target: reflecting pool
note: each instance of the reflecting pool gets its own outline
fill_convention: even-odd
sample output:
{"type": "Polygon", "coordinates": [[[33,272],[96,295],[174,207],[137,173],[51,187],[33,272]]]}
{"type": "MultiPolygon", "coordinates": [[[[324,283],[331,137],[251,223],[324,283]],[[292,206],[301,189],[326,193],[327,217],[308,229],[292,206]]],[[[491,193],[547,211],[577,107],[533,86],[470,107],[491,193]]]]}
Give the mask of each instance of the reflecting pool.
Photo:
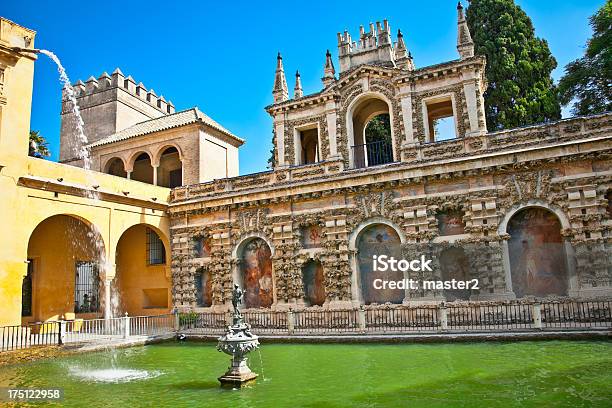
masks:
{"type": "Polygon", "coordinates": [[[227,368],[230,359],[216,351],[213,343],[169,343],[65,357],[0,368],[0,387],[63,387],[65,394],[62,406],[87,407],[164,406],[183,407],[461,407],[483,406],[492,407],[612,406],[612,342],[594,341],[550,341],[540,342],[399,345],[262,344],[261,361],[257,353],[252,354],[248,365],[261,376],[253,387],[240,390],[220,389],[217,379],[227,368]]]}

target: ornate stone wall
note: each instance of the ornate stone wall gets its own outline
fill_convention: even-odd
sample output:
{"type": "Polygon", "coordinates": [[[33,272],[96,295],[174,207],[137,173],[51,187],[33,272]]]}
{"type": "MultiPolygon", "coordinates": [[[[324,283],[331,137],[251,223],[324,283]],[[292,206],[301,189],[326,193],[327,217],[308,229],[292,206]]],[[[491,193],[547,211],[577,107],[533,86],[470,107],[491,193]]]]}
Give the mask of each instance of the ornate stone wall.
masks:
{"type": "MultiPolygon", "coordinates": [[[[612,223],[608,207],[612,181],[612,146],[607,138],[590,141],[590,152],[564,148],[562,155],[557,155],[555,143],[535,155],[532,148],[526,148],[523,154],[510,153],[507,161],[499,154],[486,161],[477,158],[479,165],[443,164],[421,167],[418,173],[410,167],[389,168],[375,174],[366,169],[346,179],[341,172],[308,176],[309,185],[297,179],[269,186],[261,180],[276,179],[278,171],[259,176],[238,178],[245,183],[245,191],[219,190],[215,188],[190,190],[190,202],[175,201],[170,208],[172,220],[172,261],[175,305],[188,308],[195,307],[193,276],[199,270],[209,270],[212,279],[214,307],[226,307],[235,271],[240,262],[236,248],[251,237],[260,237],[271,245],[274,288],[273,308],[304,307],[303,267],[310,260],[320,260],[324,277],[325,307],[343,307],[358,303],[359,286],[355,287],[356,259],[354,240],[358,230],[368,225],[384,222],[397,228],[403,236],[401,252],[406,259],[425,253],[434,260],[434,272],[409,274],[412,279],[441,279],[445,260],[441,258],[446,249],[462,248],[469,263],[467,277],[480,279],[480,289],[470,295],[470,301],[508,299],[514,296],[508,259],[508,223],[520,208],[539,207],[551,212],[559,219],[562,237],[568,251],[568,296],[582,298],[612,297],[610,265],[610,227],[612,223]],[[206,236],[212,238],[211,255],[206,259],[196,258],[193,242],[206,236]],[[302,234],[306,227],[317,226],[321,239],[314,245],[304,245],[302,234]],[[454,214],[452,234],[440,223],[448,213],[454,214]],[[202,191],[199,199],[193,191],[202,191]]],[[[452,296],[442,290],[413,291],[404,301],[440,301],[452,296]]],[[[548,138],[544,133],[535,137],[548,138]]]]}

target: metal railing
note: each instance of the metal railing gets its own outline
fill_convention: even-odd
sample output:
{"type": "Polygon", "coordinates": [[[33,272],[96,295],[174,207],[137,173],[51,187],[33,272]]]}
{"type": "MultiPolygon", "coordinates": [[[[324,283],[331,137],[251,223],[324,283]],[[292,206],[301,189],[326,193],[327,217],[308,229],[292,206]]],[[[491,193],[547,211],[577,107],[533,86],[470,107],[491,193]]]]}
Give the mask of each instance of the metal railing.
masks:
{"type": "MultiPolygon", "coordinates": [[[[243,312],[246,322],[251,324],[254,334],[292,335],[363,334],[405,334],[451,332],[493,332],[568,329],[585,329],[612,328],[612,301],[572,301],[567,302],[527,303],[514,302],[492,303],[474,303],[466,304],[456,303],[416,306],[381,306],[356,309],[308,309],[293,311],[274,311],[248,310],[243,312]]],[[[195,334],[222,334],[231,318],[230,313],[191,312],[180,316],[179,332],[195,334]]]]}
{"type": "Polygon", "coordinates": [[[361,168],[381,165],[394,162],[393,151],[391,143],[384,141],[378,141],[369,143],[351,146],[351,153],[353,168],[361,168]]]}
{"type": "Polygon", "coordinates": [[[175,332],[178,325],[178,315],[172,314],[151,316],[127,316],[116,318],[81,319],[40,322],[21,326],[8,326],[0,327],[0,351],[4,351],[27,348],[35,346],[62,345],[72,343],[92,343],[96,342],[105,343],[116,341],[134,336],[150,336],[175,332]]]}
{"type": "MultiPolygon", "coordinates": [[[[451,332],[488,332],[572,329],[612,329],[612,301],[563,301],[558,302],[528,303],[513,302],[460,303],[414,306],[370,306],[358,309],[307,309],[294,311],[254,310],[243,310],[244,320],[251,325],[252,331],[256,334],[283,335],[330,335],[353,334],[405,334],[451,332]]],[[[209,335],[222,335],[231,321],[231,312],[190,312],[186,313],[84,320],[55,321],[0,327],[0,351],[20,349],[36,346],[94,342],[106,343],[136,336],[151,336],[163,334],[182,333],[209,335]]]]}

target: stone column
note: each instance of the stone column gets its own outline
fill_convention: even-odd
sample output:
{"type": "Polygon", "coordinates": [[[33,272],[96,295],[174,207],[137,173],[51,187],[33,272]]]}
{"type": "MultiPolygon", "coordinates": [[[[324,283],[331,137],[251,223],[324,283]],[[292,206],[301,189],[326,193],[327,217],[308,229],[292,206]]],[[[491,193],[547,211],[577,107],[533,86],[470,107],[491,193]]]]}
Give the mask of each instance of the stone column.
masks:
{"type": "Polygon", "coordinates": [[[336,158],[340,158],[337,147],[337,116],[335,102],[333,101],[328,101],[326,104],[325,109],[329,141],[329,158],[332,159],[336,158]]]}
{"type": "Polygon", "coordinates": [[[111,293],[111,284],[112,280],[110,279],[104,279],[104,300],[105,298],[104,307],[104,318],[106,319],[113,318],[112,314],[111,293]]]}
{"type": "Polygon", "coordinates": [[[274,126],[276,138],[276,149],[278,158],[277,167],[285,167],[289,165],[285,160],[285,122],[284,113],[278,113],[274,119],[274,126]]]}
{"type": "Polygon", "coordinates": [[[158,185],[158,171],[159,165],[153,165],[153,185],[158,185]]]}

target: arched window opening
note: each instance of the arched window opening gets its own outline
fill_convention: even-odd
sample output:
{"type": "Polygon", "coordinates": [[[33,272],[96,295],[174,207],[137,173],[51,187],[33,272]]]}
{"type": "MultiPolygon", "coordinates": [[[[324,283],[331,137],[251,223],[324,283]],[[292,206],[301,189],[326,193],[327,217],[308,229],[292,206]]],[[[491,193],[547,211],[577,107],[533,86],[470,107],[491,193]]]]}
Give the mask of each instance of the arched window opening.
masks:
{"type": "Polygon", "coordinates": [[[352,120],[352,139],[351,154],[352,164],[354,168],[358,168],[381,165],[394,161],[393,152],[393,138],[389,106],[385,101],[376,97],[370,97],[360,102],[352,111],[352,116],[347,120],[352,120]]]}
{"type": "Polygon", "coordinates": [[[118,158],[113,158],[108,162],[106,173],[112,175],[120,177],[127,178],[127,173],[126,171],[122,160],[118,158]]]}
{"type": "Polygon", "coordinates": [[[153,169],[149,155],[146,153],[141,153],[136,159],[134,163],[133,170],[130,179],[143,182],[153,184],[153,169]]]}
{"type": "Polygon", "coordinates": [[[325,291],[324,276],[323,267],[320,261],[310,260],[302,267],[302,275],[304,291],[304,300],[308,306],[315,306],[313,305],[322,306],[324,303],[326,298],[325,291]]]}
{"type": "Polygon", "coordinates": [[[511,217],[508,223],[507,231],[511,238],[508,243],[513,290],[517,297],[530,296],[542,297],[550,295],[567,295],[567,280],[566,257],[560,222],[555,214],[544,208],[531,207],[519,211],[511,217]]]}
{"type": "Polygon", "coordinates": [[[273,301],[272,263],[270,247],[262,238],[254,238],[244,245],[241,251],[239,251],[240,263],[239,285],[245,289],[244,300],[246,308],[268,308],[272,305],[273,301]]]}
{"type": "Polygon", "coordinates": [[[157,177],[158,185],[171,188],[182,186],[182,162],[181,162],[178,150],[173,146],[165,149],[160,158],[160,164],[158,168],[158,173],[157,177]]]}

